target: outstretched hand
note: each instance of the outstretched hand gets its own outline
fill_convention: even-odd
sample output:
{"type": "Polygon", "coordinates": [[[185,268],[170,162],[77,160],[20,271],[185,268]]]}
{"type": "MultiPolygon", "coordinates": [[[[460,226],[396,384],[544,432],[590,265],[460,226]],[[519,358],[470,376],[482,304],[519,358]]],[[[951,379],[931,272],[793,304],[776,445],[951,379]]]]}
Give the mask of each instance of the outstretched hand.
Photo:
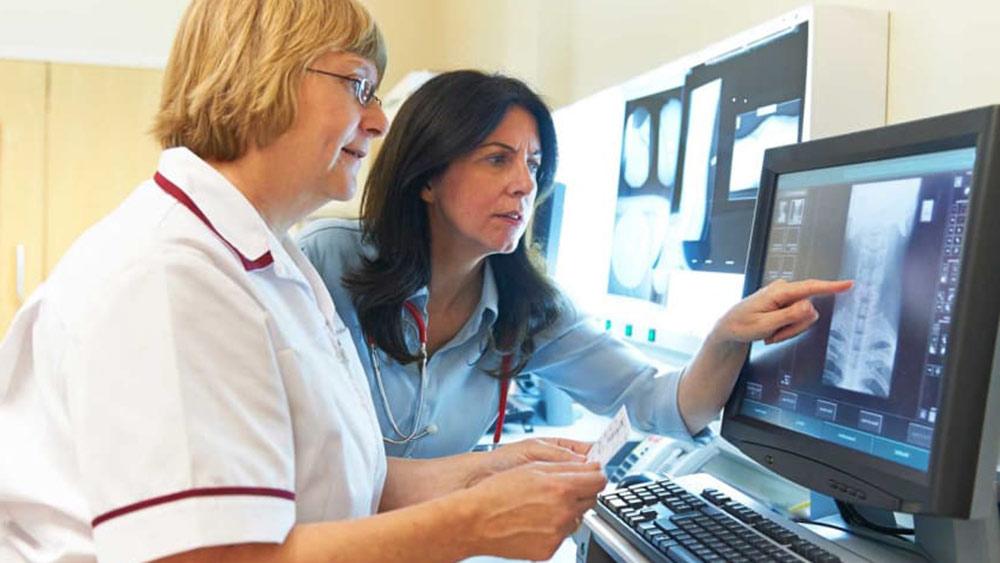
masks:
{"type": "Polygon", "coordinates": [[[523,440],[502,446],[483,456],[486,462],[477,478],[473,480],[472,484],[487,476],[533,462],[582,463],[586,461],[586,454],[591,446],[590,442],[583,442],[562,438],[536,438],[523,440]]]}
{"type": "Polygon", "coordinates": [[[851,280],[827,281],[810,279],[793,282],[778,280],[762,288],[733,307],[718,321],[715,330],[720,340],[732,342],[747,343],[762,339],[767,344],[777,343],[791,338],[805,331],[818,319],[818,313],[809,299],[813,297],[844,292],[851,288],[853,284],[851,280]]]}

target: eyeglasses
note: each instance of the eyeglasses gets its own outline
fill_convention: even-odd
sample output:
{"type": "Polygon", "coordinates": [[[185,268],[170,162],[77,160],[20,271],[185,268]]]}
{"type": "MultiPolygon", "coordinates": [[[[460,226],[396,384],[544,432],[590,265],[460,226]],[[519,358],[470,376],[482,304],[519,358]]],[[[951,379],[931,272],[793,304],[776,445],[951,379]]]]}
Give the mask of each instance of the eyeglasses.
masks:
{"type": "Polygon", "coordinates": [[[307,71],[332,77],[348,81],[354,84],[354,93],[357,99],[362,106],[368,106],[372,99],[381,106],[383,101],[375,94],[376,85],[371,81],[366,78],[361,78],[353,76],[343,75],[338,74],[318,69],[306,67],[307,71]]]}

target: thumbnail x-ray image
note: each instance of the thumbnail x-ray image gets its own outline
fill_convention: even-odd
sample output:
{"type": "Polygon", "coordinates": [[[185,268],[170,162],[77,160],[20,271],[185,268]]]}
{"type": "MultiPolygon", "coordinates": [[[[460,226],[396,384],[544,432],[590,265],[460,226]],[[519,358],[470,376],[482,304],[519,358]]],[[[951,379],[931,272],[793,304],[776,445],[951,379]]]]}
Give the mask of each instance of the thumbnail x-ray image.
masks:
{"type": "Polygon", "coordinates": [[[660,113],[657,167],[657,175],[660,182],[663,186],[674,186],[677,168],[682,118],[682,105],[680,99],[674,98],[667,101],[663,106],[660,113]]]}
{"type": "Polygon", "coordinates": [[[788,218],[789,200],[783,199],[778,202],[778,207],[779,205],[776,221],[776,223],[781,224],[788,224],[788,218]]]}
{"type": "Polygon", "coordinates": [[[665,295],[667,278],[661,259],[668,226],[670,206],[666,198],[654,194],[619,198],[613,237],[609,286],[609,293],[642,299],[660,303],[665,295]]]}
{"type": "Polygon", "coordinates": [[[631,188],[640,188],[645,184],[649,175],[651,159],[650,133],[651,127],[651,116],[648,110],[642,107],[636,107],[627,118],[624,134],[622,158],[623,159],[624,179],[631,188]]]}
{"type": "Polygon", "coordinates": [[[839,279],[853,279],[855,284],[852,290],[836,297],[822,380],[824,384],[883,398],[888,397],[891,387],[901,310],[902,266],[907,245],[913,231],[921,183],[918,178],[854,185],[851,193],[839,279]]]}
{"type": "Polygon", "coordinates": [[[799,142],[799,128],[801,112],[801,100],[797,99],[766,106],[737,115],[729,187],[729,200],[754,199],[757,195],[765,151],[770,148],[799,142]]]}

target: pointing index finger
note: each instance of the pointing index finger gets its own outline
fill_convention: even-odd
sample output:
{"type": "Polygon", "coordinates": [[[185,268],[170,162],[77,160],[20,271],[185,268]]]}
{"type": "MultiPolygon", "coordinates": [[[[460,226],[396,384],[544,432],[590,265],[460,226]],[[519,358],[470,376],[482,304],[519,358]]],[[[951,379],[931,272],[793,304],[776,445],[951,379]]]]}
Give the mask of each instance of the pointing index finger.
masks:
{"type": "Polygon", "coordinates": [[[774,302],[781,308],[801,300],[819,295],[841,293],[853,287],[853,280],[846,280],[830,281],[810,279],[776,286],[776,291],[773,297],[774,302]]]}

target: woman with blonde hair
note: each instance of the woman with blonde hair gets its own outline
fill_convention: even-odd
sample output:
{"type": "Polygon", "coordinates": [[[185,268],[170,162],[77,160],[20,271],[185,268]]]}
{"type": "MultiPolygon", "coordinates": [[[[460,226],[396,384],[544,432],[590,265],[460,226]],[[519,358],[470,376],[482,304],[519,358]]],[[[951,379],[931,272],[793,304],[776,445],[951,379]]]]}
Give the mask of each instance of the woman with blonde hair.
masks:
{"type": "Polygon", "coordinates": [[[351,197],[359,164],[387,124],[375,91],[385,67],[384,41],[368,13],[355,0],[194,0],[183,18],[167,68],[155,133],[164,148],[157,170],[115,210],[79,238],[17,316],[0,349],[0,450],[11,454],[0,468],[0,511],[4,516],[0,555],[31,561],[140,561],[454,560],[478,553],[548,558],[606,482],[596,464],[580,463],[586,445],[569,441],[533,442],[487,454],[468,454],[437,461],[386,460],[367,382],[351,339],[317,273],[286,234],[288,227],[328,200],[351,197]]]}

